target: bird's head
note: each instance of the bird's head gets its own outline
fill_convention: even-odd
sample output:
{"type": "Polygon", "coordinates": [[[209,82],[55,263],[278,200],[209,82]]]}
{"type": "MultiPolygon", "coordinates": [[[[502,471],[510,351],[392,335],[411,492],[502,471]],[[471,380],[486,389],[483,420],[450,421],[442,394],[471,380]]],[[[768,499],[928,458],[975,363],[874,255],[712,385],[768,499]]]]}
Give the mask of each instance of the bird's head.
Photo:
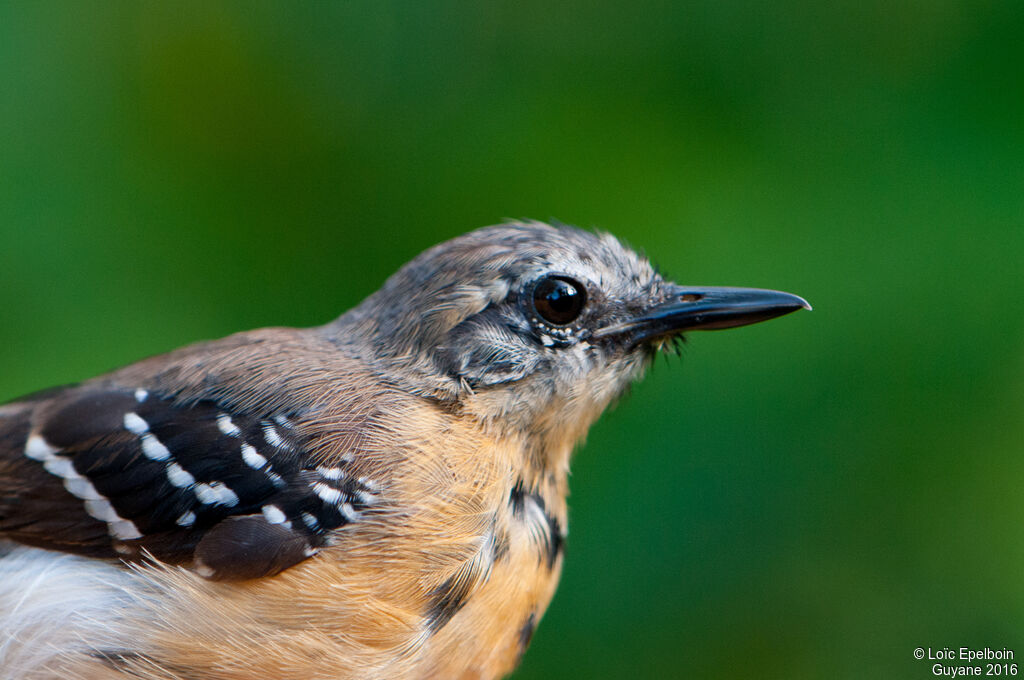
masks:
{"type": "Polygon", "coordinates": [[[371,360],[390,379],[428,397],[458,404],[486,421],[523,431],[561,430],[571,446],[615,397],[640,376],[654,354],[685,331],[729,328],[765,320],[810,306],[796,295],[768,290],[680,286],[662,278],[646,259],[607,234],[595,234],[572,227],[531,222],[506,224],[479,229],[431,248],[401,268],[383,287],[337,323],[356,331],[364,358],[371,360]]]}

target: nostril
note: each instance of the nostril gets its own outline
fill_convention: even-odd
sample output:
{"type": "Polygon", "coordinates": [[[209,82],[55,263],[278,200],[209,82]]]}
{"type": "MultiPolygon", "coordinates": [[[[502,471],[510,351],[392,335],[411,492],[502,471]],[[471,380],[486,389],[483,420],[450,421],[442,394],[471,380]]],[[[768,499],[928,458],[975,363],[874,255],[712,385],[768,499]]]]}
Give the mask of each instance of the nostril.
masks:
{"type": "Polygon", "coordinates": [[[695,293],[687,293],[679,296],[679,300],[683,302],[693,302],[700,301],[704,296],[703,294],[695,293]]]}

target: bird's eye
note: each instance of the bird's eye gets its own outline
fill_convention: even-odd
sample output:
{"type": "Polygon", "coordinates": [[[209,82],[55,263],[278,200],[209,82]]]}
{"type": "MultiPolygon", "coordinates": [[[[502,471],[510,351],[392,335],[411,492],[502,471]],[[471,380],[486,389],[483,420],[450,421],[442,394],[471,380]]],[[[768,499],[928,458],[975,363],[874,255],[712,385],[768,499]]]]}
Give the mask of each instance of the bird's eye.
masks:
{"type": "Polygon", "coordinates": [[[549,276],[538,281],[533,290],[533,304],[539,316],[546,322],[560,326],[570,324],[579,317],[586,301],[586,295],[584,286],[570,278],[562,276],[549,276]]]}

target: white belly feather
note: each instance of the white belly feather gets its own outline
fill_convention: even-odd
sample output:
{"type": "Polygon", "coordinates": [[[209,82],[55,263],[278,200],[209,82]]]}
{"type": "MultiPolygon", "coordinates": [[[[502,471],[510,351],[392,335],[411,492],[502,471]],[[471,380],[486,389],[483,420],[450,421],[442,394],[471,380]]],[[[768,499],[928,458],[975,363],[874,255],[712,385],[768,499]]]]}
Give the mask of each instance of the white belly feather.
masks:
{"type": "Polygon", "coordinates": [[[0,541],[0,680],[40,680],[58,677],[54,668],[64,659],[101,650],[131,649],[133,645],[129,613],[140,608],[138,599],[140,575],[112,563],[0,541]]]}

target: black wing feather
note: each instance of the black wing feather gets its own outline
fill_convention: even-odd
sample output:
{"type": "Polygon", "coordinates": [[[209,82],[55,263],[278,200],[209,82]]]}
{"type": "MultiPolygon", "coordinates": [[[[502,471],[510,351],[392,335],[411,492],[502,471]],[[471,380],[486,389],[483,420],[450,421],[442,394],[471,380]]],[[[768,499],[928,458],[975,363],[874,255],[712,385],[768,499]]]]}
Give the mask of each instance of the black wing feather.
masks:
{"type": "Polygon", "coordinates": [[[328,469],[317,467],[309,454],[310,445],[288,413],[258,414],[232,411],[211,400],[182,403],[149,391],[86,387],[68,389],[46,401],[0,411],[0,535],[28,543],[96,556],[141,556],[144,551],[172,564],[192,561],[209,578],[238,579],[273,574],[307,558],[326,542],[328,533],[353,520],[374,501],[373,492],[346,472],[344,463],[328,469]]]}

